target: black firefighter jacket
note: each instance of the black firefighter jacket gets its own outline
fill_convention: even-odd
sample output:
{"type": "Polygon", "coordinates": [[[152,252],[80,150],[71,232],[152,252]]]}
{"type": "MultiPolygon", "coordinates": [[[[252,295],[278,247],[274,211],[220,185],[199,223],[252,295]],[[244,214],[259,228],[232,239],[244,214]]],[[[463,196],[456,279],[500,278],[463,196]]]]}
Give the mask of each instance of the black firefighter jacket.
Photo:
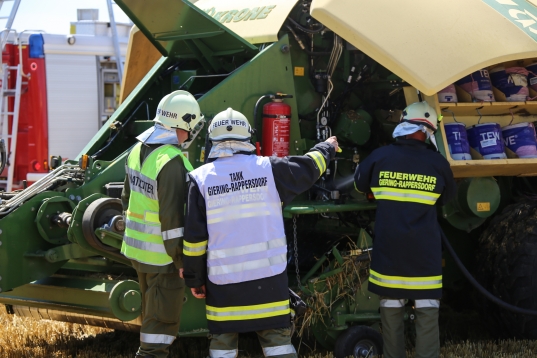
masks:
{"type": "Polygon", "coordinates": [[[393,144],[376,149],[360,164],[355,173],[356,188],[362,192],[373,192],[377,203],[375,227],[375,236],[368,290],[379,295],[394,298],[423,299],[439,299],[442,294],[442,265],[441,230],[437,218],[437,207],[445,204],[455,196],[456,187],[451,169],[446,159],[437,152],[429,149],[426,143],[412,139],[400,139],[393,144]]]}

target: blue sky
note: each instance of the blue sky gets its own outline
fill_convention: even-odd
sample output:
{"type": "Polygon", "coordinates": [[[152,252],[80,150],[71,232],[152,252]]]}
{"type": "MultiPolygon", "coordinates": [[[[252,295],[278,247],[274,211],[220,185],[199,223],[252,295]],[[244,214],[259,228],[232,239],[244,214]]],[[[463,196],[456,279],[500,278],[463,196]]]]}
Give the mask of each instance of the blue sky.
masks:
{"type": "MultiPolygon", "coordinates": [[[[99,9],[99,20],[104,21],[109,21],[108,9],[106,0],[21,0],[21,2],[12,28],[20,32],[24,30],[42,30],[52,34],[69,34],[70,22],[77,21],[77,9],[99,9]]],[[[128,18],[117,5],[113,4],[114,14],[116,22],[129,22],[128,18]]],[[[7,16],[11,7],[11,2],[5,2],[0,11],[0,16],[7,16]]],[[[4,28],[6,20],[0,20],[0,27],[4,28]]]]}

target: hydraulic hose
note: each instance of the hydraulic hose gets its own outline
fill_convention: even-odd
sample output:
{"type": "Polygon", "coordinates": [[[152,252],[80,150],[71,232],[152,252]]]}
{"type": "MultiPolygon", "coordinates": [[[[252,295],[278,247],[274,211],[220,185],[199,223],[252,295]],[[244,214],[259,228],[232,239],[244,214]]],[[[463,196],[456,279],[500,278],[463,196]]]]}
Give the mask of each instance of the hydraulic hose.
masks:
{"type": "Polygon", "coordinates": [[[1,160],[0,167],[0,173],[3,171],[6,165],[7,161],[7,155],[5,142],[2,138],[0,141],[0,162],[1,160]]]}
{"type": "Polygon", "coordinates": [[[290,17],[288,17],[288,20],[296,27],[303,32],[310,34],[314,34],[319,33],[325,29],[325,26],[319,23],[320,27],[318,29],[312,30],[302,26],[296,21],[290,17]]]}
{"type": "Polygon", "coordinates": [[[443,243],[447,250],[454,260],[458,267],[466,278],[478,291],[480,293],[488,299],[502,308],[510,311],[515,313],[534,316],[537,316],[537,311],[522,308],[509,304],[495,296],[484,288],[469,272],[463,264],[455,252],[442,230],[441,235],[443,243]]]}
{"type": "Polygon", "coordinates": [[[149,106],[147,102],[143,100],[136,108],[132,113],[121,125],[117,130],[113,137],[111,137],[106,145],[94,154],[91,156],[94,160],[96,159],[109,148],[116,138],[135,114],[136,114],[139,108],[144,104],[146,105],[147,119],[148,120],[150,120],[149,110],[149,106]]]}
{"type": "Polygon", "coordinates": [[[291,26],[287,25],[286,26],[288,29],[293,35],[295,39],[303,51],[307,53],[308,55],[313,56],[322,56],[331,55],[332,52],[312,52],[308,50],[303,42],[293,29],[291,26]]]}

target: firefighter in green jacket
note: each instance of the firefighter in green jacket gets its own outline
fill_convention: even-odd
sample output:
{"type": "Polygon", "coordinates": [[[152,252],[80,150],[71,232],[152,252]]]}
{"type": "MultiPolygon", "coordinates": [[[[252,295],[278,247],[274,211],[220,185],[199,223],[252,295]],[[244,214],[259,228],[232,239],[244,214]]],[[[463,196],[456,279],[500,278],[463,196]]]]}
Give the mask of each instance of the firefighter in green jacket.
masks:
{"type": "Polygon", "coordinates": [[[158,106],[154,126],[136,138],[141,141],[134,146],[127,159],[125,180],[122,201],[126,217],[126,228],[121,251],[132,263],[137,272],[142,296],[142,323],[140,337],[140,347],[135,357],[167,357],[169,347],[178,334],[183,301],[185,284],[179,273],[182,268],[182,244],[184,229],[184,210],[186,194],[186,176],[193,167],[178,147],[189,139],[190,133],[203,118],[197,100],[187,91],[176,91],[162,98],[158,106]]]}

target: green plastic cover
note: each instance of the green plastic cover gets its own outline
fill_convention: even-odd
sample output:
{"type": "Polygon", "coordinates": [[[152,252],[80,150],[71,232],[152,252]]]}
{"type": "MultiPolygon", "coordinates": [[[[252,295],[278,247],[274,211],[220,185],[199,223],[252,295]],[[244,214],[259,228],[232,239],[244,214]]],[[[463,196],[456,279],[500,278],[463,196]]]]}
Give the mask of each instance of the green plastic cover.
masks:
{"type": "Polygon", "coordinates": [[[198,57],[201,53],[196,53],[201,48],[205,54],[210,53],[212,57],[242,54],[253,56],[258,52],[257,48],[246,41],[186,0],[181,1],[159,0],[116,0],[117,4],[164,56],[173,57],[198,57]]]}

